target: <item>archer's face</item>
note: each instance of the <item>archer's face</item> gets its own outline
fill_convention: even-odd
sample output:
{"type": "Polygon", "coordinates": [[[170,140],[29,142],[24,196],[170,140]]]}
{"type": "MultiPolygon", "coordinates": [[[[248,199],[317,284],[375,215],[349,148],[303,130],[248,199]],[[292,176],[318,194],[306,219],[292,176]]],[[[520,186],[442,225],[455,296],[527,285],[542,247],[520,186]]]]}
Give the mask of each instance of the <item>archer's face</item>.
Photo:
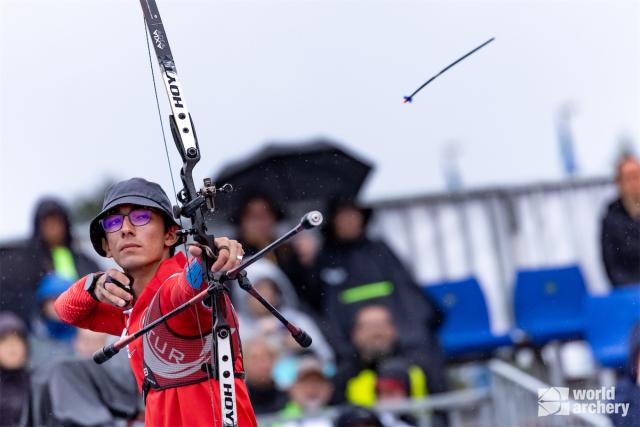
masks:
{"type": "Polygon", "coordinates": [[[134,271],[161,261],[169,256],[169,249],[178,240],[173,227],[166,231],[164,221],[161,214],[151,209],[151,220],[144,225],[134,226],[126,215],[133,210],[141,208],[134,205],[122,205],[115,208],[113,213],[125,214],[121,229],[110,233],[105,233],[107,238],[103,240],[103,246],[107,256],[113,258],[116,263],[126,271],[134,271]]]}

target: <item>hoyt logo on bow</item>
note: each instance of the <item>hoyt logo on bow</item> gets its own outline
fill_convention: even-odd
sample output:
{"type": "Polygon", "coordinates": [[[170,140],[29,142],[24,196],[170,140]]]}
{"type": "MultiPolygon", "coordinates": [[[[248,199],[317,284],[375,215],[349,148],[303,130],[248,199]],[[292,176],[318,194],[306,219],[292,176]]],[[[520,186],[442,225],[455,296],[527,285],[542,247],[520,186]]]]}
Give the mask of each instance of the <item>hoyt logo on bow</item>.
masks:
{"type": "Polygon", "coordinates": [[[171,98],[173,99],[174,106],[177,108],[184,108],[182,101],[181,95],[180,88],[177,83],[177,78],[176,74],[168,70],[167,69],[166,73],[169,90],[171,94],[171,98]]]}
{"type": "Polygon", "coordinates": [[[234,425],[235,421],[233,394],[230,384],[223,384],[224,390],[224,403],[226,424],[232,426],[234,425]]]}

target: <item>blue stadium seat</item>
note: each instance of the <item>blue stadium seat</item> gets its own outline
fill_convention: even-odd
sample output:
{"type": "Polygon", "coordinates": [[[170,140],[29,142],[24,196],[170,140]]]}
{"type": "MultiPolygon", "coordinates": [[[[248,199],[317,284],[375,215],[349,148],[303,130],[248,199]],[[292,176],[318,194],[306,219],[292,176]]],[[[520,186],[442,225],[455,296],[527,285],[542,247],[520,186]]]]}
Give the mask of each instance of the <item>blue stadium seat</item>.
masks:
{"type": "Polygon", "coordinates": [[[613,290],[608,295],[588,297],[586,304],[586,335],[596,361],[603,367],[621,369],[625,367],[628,359],[630,330],[635,323],[640,320],[640,283],[639,285],[626,287],[613,290]]]}
{"type": "Polygon", "coordinates": [[[436,284],[427,285],[423,287],[425,293],[441,306],[445,313],[445,320],[439,331],[440,340],[447,356],[452,357],[475,354],[488,354],[495,349],[502,346],[509,346],[513,344],[510,333],[495,335],[491,332],[488,312],[486,302],[480,286],[476,278],[471,277],[462,280],[454,281],[447,281],[436,284]]]}
{"type": "Polygon", "coordinates": [[[578,339],[584,337],[585,321],[584,303],[587,296],[587,291],[584,279],[580,269],[576,264],[564,267],[529,270],[519,270],[516,276],[514,295],[514,312],[517,327],[526,333],[530,342],[536,345],[543,345],[552,340],[563,340],[578,339]]]}

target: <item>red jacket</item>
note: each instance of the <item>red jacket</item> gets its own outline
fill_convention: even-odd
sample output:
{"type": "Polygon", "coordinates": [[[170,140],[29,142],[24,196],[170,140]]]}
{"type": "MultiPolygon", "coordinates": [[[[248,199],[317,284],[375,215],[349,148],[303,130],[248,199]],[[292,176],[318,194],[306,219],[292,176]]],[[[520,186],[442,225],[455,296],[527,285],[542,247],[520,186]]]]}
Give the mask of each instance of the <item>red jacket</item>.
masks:
{"type": "MultiPolygon", "coordinates": [[[[127,317],[122,310],[110,305],[95,301],[84,289],[86,277],[81,278],[56,300],[55,309],[62,320],[78,327],[119,336],[128,324],[128,334],[133,334],[142,326],[145,313],[154,295],[160,289],[160,304],[163,312],[167,312],[194,296],[199,291],[190,287],[186,277],[186,257],[180,253],[162,262],[154,276],[138,297],[127,321],[127,317]]],[[[146,400],[145,425],[152,426],[221,426],[218,382],[213,379],[194,384],[160,390],[150,390],[146,400]],[[212,399],[215,410],[212,409],[212,399]]],[[[192,336],[211,329],[211,311],[199,303],[197,306],[184,311],[168,321],[168,326],[179,335],[192,336]],[[200,320],[200,329],[196,320],[200,320]]],[[[242,379],[235,379],[237,402],[238,426],[257,426],[245,383],[242,379]]],[[[142,339],[138,338],[129,345],[130,363],[140,389],[143,383],[143,350],[142,339]]],[[[234,366],[238,372],[242,370],[242,361],[240,356],[234,366]]],[[[230,317],[235,318],[235,313],[231,312],[230,317]]]]}

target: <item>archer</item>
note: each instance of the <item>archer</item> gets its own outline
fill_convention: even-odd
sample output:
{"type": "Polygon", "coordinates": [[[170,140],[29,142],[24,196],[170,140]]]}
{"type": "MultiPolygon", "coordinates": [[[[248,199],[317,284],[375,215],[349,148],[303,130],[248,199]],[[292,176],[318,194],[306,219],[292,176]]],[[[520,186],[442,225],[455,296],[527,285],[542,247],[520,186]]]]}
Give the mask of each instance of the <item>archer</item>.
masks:
{"type": "MultiPolygon", "coordinates": [[[[87,275],[76,282],[56,300],[55,309],[62,320],[75,326],[114,335],[131,334],[188,300],[207,285],[203,278],[202,266],[198,259],[202,249],[191,246],[189,252],[193,258],[188,262],[184,254],[174,252],[181,239],[177,232],[180,228],[171,215],[171,203],[160,185],[138,178],[133,178],[115,184],[106,191],[102,211],[90,222],[90,238],[96,252],[104,257],[112,258],[122,270],[112,269],[87,275]]],[[[216,364],[212,362],[212,316],[211,309],[203,304],[195,304],[130,344],[128,350],[131,366],[146,403],[145,426],[169,426],[222,425],[219,387],[214,375],[216,364]]],[[[225,292],[225,317],[231,328],[238,426],[257,426],[255,417],[244,381],[244,371],[236,315],[228,296],[225,292]]],[[[241,244],[224,236],[214,239],[218,254],[211,271],[226,271],[239,265],[244,253],[241,244]]]]}

